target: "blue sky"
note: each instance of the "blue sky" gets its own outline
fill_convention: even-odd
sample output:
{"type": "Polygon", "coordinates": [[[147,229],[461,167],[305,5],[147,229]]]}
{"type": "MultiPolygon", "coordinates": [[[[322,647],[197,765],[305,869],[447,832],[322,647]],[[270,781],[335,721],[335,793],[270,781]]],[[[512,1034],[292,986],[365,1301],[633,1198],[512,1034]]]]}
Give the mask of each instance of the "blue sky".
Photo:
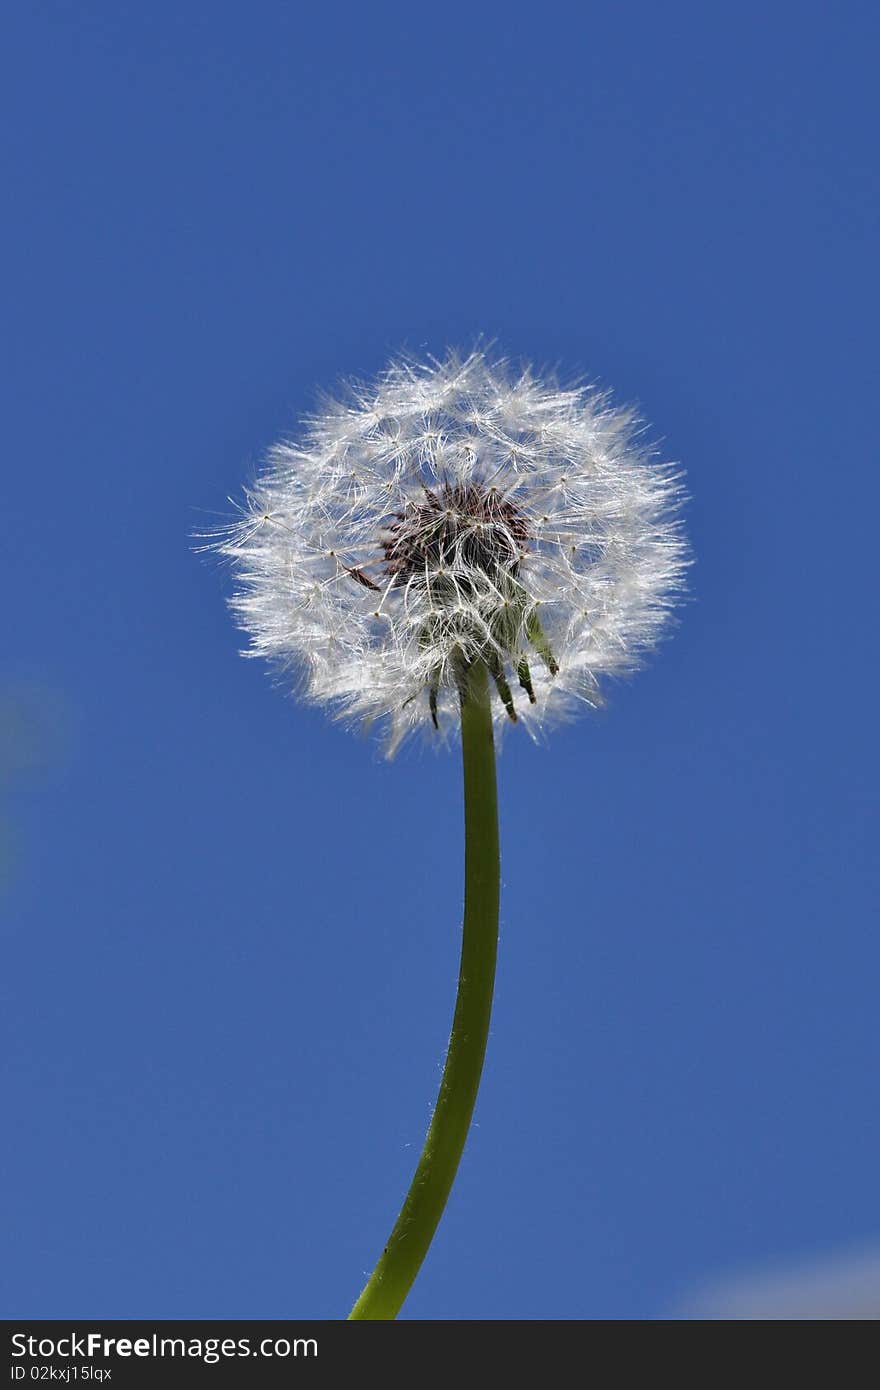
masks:
{"type": "Polygon", "coordinates": [[[459,942],[461,819],[457,759],[412,750],[388,765],[375,747],[283,697],[256,663],[239,660],[224,571],[192,555],[189,534],[235,496],[267,446],[343,375],[374,372],[401,346],[434,352],[484,333],[508,352],[586,372],[640,406],[689,477],[688,525],[697,559],[679,631],[644,674],[612,691],[608,711],[560,731],[540,750],[514,734],[502,756],[504,899],[497,1004],[477,1122],[442,1229],[404,1312],[424,1319],[668,1318],[696,1288],[751,1270],[878,1244],[877,872],[870,835],[876,804],[876,205],[873,86],[878,20],[869,4],[665,4],[319,8],[280,4],[36,3],[14,7],[2,62],[8,211],[1,230],[10,348],[3,373],[7,582],[2,690],[3,746],[6,1157],[2,1312],[8,1317],[336,1317],[345,1315],[395,1216],[429,1118],[451,1014],[459,942]]]}

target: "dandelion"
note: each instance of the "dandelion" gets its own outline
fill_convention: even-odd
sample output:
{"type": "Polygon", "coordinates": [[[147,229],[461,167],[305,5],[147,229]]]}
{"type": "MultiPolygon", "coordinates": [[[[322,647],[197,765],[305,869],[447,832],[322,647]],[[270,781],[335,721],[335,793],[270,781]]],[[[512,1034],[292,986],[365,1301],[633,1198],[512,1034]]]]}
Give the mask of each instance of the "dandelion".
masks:
{"type": "Polygon", "coordinates": [[[383,727],[389,754],[417,731],[438,744],[460,733],[464,768],[466,851],[462,964],[453,1027],[438,1102],[412,1186],[387,1246],[351,1317],[394,1318],[426,1254],[457,1170],[479,1084],[493,994],[499,899],[499,862],[494,754],[495,734],[519,722],[535,737],[579,708],[600,705],[607,682],[634,669],[662,636],[683,580],[688,555],[679,520],[680,484],[677,473],[654,455],[635,412],[615,406],[606,394],[583,384],[565,385],[480,351],[421,362],[405,358],[391,363],[375,384],[352,384],[340,400],[327,399],[307,422],[301,439],[276,444],[234,523],[210,543],[233,563],[238,583],[232,606],[254,654],[292,677],[307,699],[326,705],[340,718],[383,727]]]}

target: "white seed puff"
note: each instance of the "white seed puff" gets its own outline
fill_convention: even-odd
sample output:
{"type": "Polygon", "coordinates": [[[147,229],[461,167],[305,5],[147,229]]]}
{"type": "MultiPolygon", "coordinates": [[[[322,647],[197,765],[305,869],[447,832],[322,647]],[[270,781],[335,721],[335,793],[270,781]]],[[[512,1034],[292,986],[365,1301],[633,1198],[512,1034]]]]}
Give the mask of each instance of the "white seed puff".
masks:
{"type": "Polygon", "coordinates": [[[374,384],[351,384],[344,400],[329,400],[305,422],[302,440],[274,446],[237,519],[210,546],[232,560],[238,584],[231,606],[250,641],[248,652],[295,676],[306,696],[351,719],[384,722],[391,752],[416,728],[436,739],[455,731],[460,694],[473,661],[483,660],[494,679],[496,724],[520,720],[535,733],[584,704],[599,704],[603,679],[630,671],[662,635],[689,558],[677,513],[682,495],[678,475],[645,444],[640,419],[590,386],[566,386],[480,351],[421,362],[406,357],[392,362],[374,384]]]}

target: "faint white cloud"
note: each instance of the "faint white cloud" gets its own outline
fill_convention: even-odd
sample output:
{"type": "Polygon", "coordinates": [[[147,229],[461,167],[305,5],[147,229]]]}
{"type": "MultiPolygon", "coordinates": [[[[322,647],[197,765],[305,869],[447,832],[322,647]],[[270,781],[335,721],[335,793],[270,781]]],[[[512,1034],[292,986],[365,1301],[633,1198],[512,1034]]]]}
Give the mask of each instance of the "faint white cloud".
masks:
{"type": "Polygon", "coordinates": [[[696,1320],[880,1320],[880,1250],[873,1248],[849,1252],[706,1283],[687,1298],[673,1316],[678,1319],[696,1320]]]}
{"type": "Polygon", "coordinates": [[[41,684],[7,682],[0,686],[0,891],[9,884],[19,853],[15,819],[8,808],[11,794],[36,775],[58,765],[66,755],[70,738],[70,720],[67,702],[59,692],[41,684]]]}

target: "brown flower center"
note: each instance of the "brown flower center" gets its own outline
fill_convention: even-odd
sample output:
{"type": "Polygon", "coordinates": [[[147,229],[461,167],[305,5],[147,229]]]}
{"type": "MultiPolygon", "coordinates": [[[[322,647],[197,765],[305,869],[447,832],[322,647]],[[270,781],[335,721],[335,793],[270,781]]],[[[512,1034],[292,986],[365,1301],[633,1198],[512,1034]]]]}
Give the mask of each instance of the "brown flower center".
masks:
{"type": "Polygon", "coordinates": [[[385,557],[385,570],[395,583],[404,584],[411,579],[429,578],[446,570],[452,571],[459,582],[467,582],[468,571],[480,571],[494,578],[500,574],[515,575],[527,549],[530,533],[527,520],[523,513],[494,487],[469,482],[440,484],[435,488],[424,487],[424,499],[407,504],[388,525],[381,543],[385,557]]]}

